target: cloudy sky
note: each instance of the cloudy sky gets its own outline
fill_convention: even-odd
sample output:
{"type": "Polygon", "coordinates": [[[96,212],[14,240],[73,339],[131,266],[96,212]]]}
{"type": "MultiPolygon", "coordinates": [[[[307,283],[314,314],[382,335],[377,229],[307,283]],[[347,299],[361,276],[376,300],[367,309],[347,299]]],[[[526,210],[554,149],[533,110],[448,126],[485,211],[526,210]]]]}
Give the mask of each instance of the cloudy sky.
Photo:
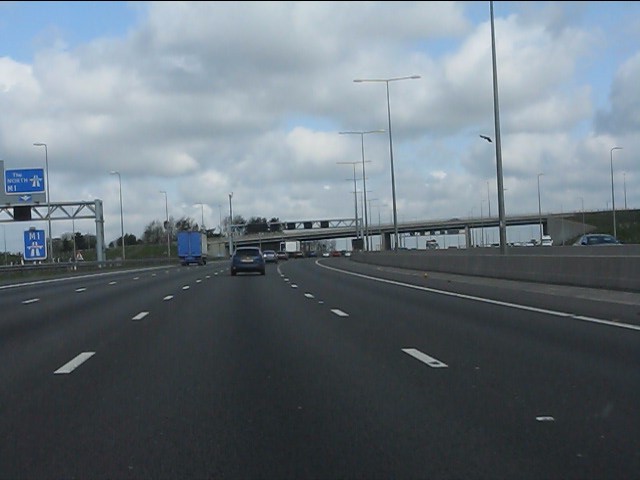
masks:
{"type": "MultiPolygon", "coordinates": [[[[495,137],[489,2],[0,2],[0,157],[8,168],[44,168],[44,150],[33,145],[34,141],[48,144],[51,202],[103,200],[107,243],[120,236],[119,182],[111,170],[121,173],[125,231],[139,237],[148,223],[165,218],[165,190],[170,217],[190,217],[212,229],[229,213],[229,192],[233,192],[233,212],[248,218],[257,216],[291,221],[350,218],[354,216],[353,165],[345,162],[361,162],[364,137],[367,196],[373,222],[391,223],[392,197],[386,90],[385,82],[353,82],[357,79],[387,79],[419,75],[419,79],[389,82],[398,221],[497,215],[496,148],[478,135],[495,137]],[[339,131],[384,131],[385,133],[341,135],[339,131]]],[[[538,212],[538,178],[543,211],[605,210],[612,205],[610,161],[613,156],[616,208],[640,206],[640,166],[640,2],[497,2],[494,11],[506,214],[538,212]]],[[[2,223],[9,250],[21,251],[24,223],[2,223]]],[[[70,222],[53,222],[54,237],[71,230],[70,222]]],[[[76,230],[95,233],[94,222],[76,222],[76,230]]],[[[357,166],[358,190],[362,190],[362,163],[357,166]]]]}

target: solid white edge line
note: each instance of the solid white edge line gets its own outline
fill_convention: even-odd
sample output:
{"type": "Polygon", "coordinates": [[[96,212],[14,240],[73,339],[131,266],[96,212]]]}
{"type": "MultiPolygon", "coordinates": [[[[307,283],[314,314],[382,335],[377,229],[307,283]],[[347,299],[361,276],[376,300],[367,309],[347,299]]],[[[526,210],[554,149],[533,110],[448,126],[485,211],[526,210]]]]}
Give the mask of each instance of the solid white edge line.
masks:
{"type": "MultiPolygon", "coordinates": [[[[125,271],[119,270],[114,271],[74,276],[57,278],[44,280],[40,280],[6,285],[0,285],[0,290],[45,284],[62,282],[80,279],[83,278],[92,278],[122,274],[125,271]]],[[[162,269],[167,267],[147,267],[149,268],[136,269],[135,272],[146,272],[146,271],[162,269]]],[[[170,273],[167,270],[166,273],[170,273]]]]}
{"type": "Polygon", "coordinates": [[[54,374],[69,374],[77,368],[95,354],[95,352],[83,352],[78,355],[73,359],[55,371],[54,370],[54,374]]]}
{"type": "Polygon", "coordinates": [[[358,273],[343,270],[321,264],[317,259],[315,264],[323,268],[350,275],[380,282],[427,292],[475,301],[501,306],[539,313],[542,313],[554,316],[570,318],[589,322],[633,330],[640,331],[640,326],[636,325],[615,322],[607,320],[584,316],[577,315],[570,313],[532,307],[524,305],[501,301],[480,297],[419,286],[391,280],[378,278],[358,273]]]}
{"type": "Polygon", "coordinates": [[[444,368],[448,367],[448,365],[434,358],[429,356],[418,350],[413,348],[406,348],[401,351],[413,357],[432,368],[444,368]]]}

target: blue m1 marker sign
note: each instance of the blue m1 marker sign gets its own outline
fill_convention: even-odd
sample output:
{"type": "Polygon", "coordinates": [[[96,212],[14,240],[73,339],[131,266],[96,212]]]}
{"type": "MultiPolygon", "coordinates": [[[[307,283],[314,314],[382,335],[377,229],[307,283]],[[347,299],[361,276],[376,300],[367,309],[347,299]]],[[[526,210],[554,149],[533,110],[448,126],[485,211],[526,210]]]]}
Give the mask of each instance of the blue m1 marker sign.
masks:
{"type": "Polygon", "coordinates": [[[45,231],[43,230],[29,229],[31,230],[24,231],[24,260],[44,260],[47,258],[46,239],[45,231]]]}

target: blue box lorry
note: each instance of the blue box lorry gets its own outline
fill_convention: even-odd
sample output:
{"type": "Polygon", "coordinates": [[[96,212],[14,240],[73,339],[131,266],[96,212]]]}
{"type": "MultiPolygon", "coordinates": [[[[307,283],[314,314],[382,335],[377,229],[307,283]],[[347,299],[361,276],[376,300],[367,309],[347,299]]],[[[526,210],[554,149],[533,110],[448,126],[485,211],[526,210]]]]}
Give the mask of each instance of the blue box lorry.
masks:
{"type": "Polygon", "coordinates": [[[205,232],[193,231],[180,231],[177,235],[178,256],[182,265],[185,266],[192,264],[205,265],[207,260],[207,238],[205,232]]]}

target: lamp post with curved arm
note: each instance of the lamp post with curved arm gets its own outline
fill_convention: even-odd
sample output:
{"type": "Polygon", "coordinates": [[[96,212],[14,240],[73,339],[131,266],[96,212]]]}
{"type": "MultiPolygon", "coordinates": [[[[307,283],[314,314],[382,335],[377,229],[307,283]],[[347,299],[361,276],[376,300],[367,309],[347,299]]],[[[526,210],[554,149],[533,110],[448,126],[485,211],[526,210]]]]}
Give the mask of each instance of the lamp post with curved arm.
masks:
{"type": "Polygon", "coordinates": [[[615,146],[610,149],[610,154],[611,176],[611,184],[612,206],[613,228],[613,236],[617,238],[617,233],[615,213],[615,206],[614,185],[613,162],[613,151],[622,149],[622,147],[615,146]]]}
{"type": "Polygon", "coordinates": [[[414,76],[409,76],[384,79],[356,79],[353,81],[357,83],[370,82],[384,82],[386,85],[388,120],[389,146],[390,150],[391,181],[392,187],[393,220],[394,226],[394,251],[398,251],[398,242],[399,238],[398,233],[397,210],[394,166],[393,149],[392,136],[391,119],[390,106],[389,83],[395,81],[414,79],[420,79],[420,75],[412,75],[414,76]]]}

